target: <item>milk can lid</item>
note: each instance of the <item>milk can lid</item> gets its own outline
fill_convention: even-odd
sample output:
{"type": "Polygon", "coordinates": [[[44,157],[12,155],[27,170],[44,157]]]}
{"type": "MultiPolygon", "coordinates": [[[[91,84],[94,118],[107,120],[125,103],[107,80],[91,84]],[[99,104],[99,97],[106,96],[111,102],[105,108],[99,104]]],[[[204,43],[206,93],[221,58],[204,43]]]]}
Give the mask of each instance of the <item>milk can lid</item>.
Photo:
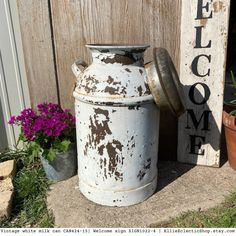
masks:
{"type": "Polygon", "coordinates": [[[174,65],[172,60],[167,50],[163,48],[154,48],[153,53],[154,58],[153,62],[149,63],[145,66],[147,73],[148,79],[147,81],[151,92],[154,98],[155,102],[160,109],[169,109],[178,117],[184,113],[186,109],[184,92],[174,65]]]}

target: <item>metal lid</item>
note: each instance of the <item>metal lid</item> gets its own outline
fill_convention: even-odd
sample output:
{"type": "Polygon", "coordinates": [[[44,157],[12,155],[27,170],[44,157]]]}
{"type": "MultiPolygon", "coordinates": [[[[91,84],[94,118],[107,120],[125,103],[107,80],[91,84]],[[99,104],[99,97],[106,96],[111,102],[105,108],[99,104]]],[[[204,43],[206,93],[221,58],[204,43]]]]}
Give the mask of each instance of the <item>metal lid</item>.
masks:
{"type": "Polygon", "coordinates": [[[153,53],[154,57],[154,61],[149,63],[145,66],[148,78],[147,81],[151,92],[157,105],[161,109],[169,109],[178,117],[184,113],[186,109],[184,92],[174,65],[170,56],[167,50],[163,48],[154,48],[153,53]]]}

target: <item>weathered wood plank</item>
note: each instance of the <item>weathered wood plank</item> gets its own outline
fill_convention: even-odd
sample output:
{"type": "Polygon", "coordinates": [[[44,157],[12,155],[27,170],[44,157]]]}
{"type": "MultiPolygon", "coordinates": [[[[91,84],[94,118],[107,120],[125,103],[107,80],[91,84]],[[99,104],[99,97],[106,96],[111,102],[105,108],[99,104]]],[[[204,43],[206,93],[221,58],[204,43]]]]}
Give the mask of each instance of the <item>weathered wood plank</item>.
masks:
{"type": "Polygon", "coordinates": [[[53,57],[49,14],[48,1],[46,0],[35,1],[33,0],[18,0],[19,19],[20,21],[21,30],[26,70],[29,88],[31,101],[31,105],[34,107],[39,103],[46,101],[58,102],[58,98],[56,80],[53,57]]]}
{"type": "Polygon", "coordinates": [[[187,111],[179,120],[179,131],[178,160],[183,162],[218,167],[220,159],[220,143],[221,131],[224,81],[226,62],[227,40],[228,24],[230,0],[182,0],[181,48],[180,69],[180,77],[181,81],[184,86],[185,93],[187,100],[187,111]]]}

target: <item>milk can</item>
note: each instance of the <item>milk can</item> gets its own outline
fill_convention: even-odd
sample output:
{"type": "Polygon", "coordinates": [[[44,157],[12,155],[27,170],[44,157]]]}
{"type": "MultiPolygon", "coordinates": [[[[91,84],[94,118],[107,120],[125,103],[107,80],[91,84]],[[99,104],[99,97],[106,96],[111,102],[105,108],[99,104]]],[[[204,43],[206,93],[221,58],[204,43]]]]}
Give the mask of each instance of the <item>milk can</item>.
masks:
{"type": "Polygon", "coordinates": [[[156,191],[157,181],[158,139],[159,130],[160,108],[169,107],[177,116],[184,112],[184,103],[180,84],[172,62],[166,50],[160,48],[154,50],[154,61],[144,66],[143,52],[150,46],[146,45],[116,45],[90,44],[86,46],[92,51],[92,63],[89,67],[84,61],[77,61],[72,65],[72,69],[77,78],[77,84],[73,94],[75,98],[76,127],[77,139],[79,189],[85,197],[99,204],[111,206],[126,206],[139,203],[151,196],[156,191]]]}

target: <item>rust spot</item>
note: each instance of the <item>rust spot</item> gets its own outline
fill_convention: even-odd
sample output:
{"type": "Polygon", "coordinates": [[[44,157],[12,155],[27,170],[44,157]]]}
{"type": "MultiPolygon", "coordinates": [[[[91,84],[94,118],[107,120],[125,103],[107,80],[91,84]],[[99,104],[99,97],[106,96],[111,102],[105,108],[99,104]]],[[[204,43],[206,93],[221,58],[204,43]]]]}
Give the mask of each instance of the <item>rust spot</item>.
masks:
{"type": "Polygon", "coordinates": [[[114,82],[114,79],[110,76],[108,76],[108,78],[107,82],[110,84],[114,82]]]}
{"type": "Polygon", "coordinates": [[[103,91],[106,92],[112,95],[119,95],[120,93],[119,92],[119,88],[109,87],[111,86],[106,86],[105,90],[103,91]]]}
{"type": "Polygon", "coordinates": [[[139,69],[140,74],[142,75],[143,74],[143,70],[141,69],[139,69]]]}
{"type": "Polygon", "coordinates": [[[144,165],[144,169],[150,169],[151,163],[148,163],[145,167],[144,165]]]}
{"type": "Polygon", "coordinates": [[[129,68],[125,68],[125,69],[127,72],[131,72],[129,68]]]}
{"type": "Polygon", "coordinates": [[[100,168],[103,169],[103,159],[100,159],[100,168]]]}
{"type": "Polygon", "coordinates": [[[151,93],[151,92],[147,83],[143,84],[145,85],[145,89],[146,89],[144,93],[144,95],[150,95],[151,93]]]}
{"type": "Polygon", "coordinates": [[[208,19],[201,19],[200,21],[200,25],[204,27],[204,29],[207,23],[208,19]]]}
{"type": "Polygon", "coordinates": [[[84,156],[87,156],[87,152],[89,144],[87,141],[84,149],[84,156]]]}
{"type": "Polygon", "coordinates": [[[89,143],[90,145],[95,147],[96,149],[97,145],[102,141],[100,140],[104,140],[106,135],[109,134],[111,134],[111,131],[108,125],[109,119],[110,121],[108,114],[109,116],[109,114],[108,110],[104,110],[100,108],[96,108],[95,110],[94,108],[95,113],[94,116],[89,118],[90,119],[90,123],[89,127],[91,131],[91,135],[89,135],[89,143]],[[101,117],[102,114],[103,117],[101,117]],[[100,117],[100,120],[99,118],[100,117]]]}
{"type": "Polygon", "coordinates": [[[105,146],[103,145],[102,145],[98,147],[98,152],[102,157],[104,150],[105,146]]]}
{"type": "Polygon", "coordinates": [[[134,106],[128,106],[128,109],[131,110],[139,110],[140,109],[140,105],[136,105],[134,106]]]}
{"type": "Polygon", "coordinates": [[[140,170],[137,176],[137,178],[141,181],[146,174],[147,170],[150,169],[151,165],[151,159],[150,158],[146,160],[146,163],[144,163],[143,168],[144,169],[140,170]]]}
{"type": "Polygon", "coordinates": [[[142,180],[146,173],[147,172],[145,172],[141,170],[140,170],[137,176],[141,182],[141,180],[142,180]]]}
{"type": "Polygon", "coordinates": [[[121,82],[113,82],[113,85],[121,85],[121,82]]]}
{"type": "Polygon", "coordinates": [[[224,8],[224,3],[221,1],[217,1],[219,2],[214,2],[213,4],[213,8],[215,13],[222,11],[224,8]]]}
{"type": "Polygon", "coordinates": [[[128,106],[128,109],[131,110],[135,110],[135,106],[128,106]]]}
{"type": "Polygon", "coordinates": [[[117,169],[118,163],[124,164],[123,163],[124,156],[123,158],[121,155],[123,145],[117,140],[112,140],[112,142],[108,142],[106,146],[107,151],[109,158],[108,171],[109,169],[108,175],[109,173],[110,177],[114,174],[116,180],[118,180],[122,181],[123,179],[123,173],[120,173],[117,169]]]}
{"type": "Polygon", "coordinates": [[[132,53],[127,53],[124,55],[120,55],[116,54],[113,58],[109,58],[109,57],[102,59],[101,61],[107,64],[110,64],[119,63],[123,65],[130,65],[135,63],[136,61],[137,60],[133,57],[132,53]]]}
{"type": "Polygon", "coordinates": [[[92,93],[96,91],[97,89],[96,84],[97,84],[100,82],[92,76],[91,76],[86,77],[85,75],[85,79],[86,83],[84,84],[85,83],[80,83],[79,85],[79,89],[84,89],[86,93],[92,93]]]}
{"type": "MultiPolygon", "coordinates": [[[[104,168],[104,175],[107,180],[107,170],[108,169],[104,168]]],[[[106,160],[105,158],[104,161],[106,160]]],[[[105,165],[105,164],[104,163],[104,165],[105,165]]]]}
{"type": "Polygon", "coordinates": [[[143,90],[141,86],[140,85],[137,89],[139,93],[139,96],[142,96],[143,92],[143,90]]]}
{"type": "Polygon", "coordinates": [[[121,94],[122,94],[126,95],[127,93],[126,89],[128,89],[126,87],[122,87],[121,94]]]}
{"type": "Polygon", "coordinates": [[[108,78],[107,82],[110,84],[117,85],[122,83],[120,82],[114,82],[114,78],[113,78],[110,76],[108,76],[108,78]]]}

